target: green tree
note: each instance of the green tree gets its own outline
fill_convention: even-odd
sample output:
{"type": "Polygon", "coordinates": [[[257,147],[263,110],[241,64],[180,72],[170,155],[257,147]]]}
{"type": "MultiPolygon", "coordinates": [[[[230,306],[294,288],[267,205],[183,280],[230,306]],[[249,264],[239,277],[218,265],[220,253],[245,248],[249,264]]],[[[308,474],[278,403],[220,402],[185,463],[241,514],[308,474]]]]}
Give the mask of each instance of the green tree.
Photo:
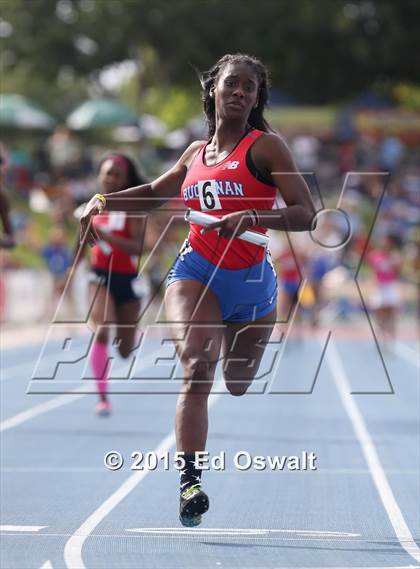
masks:
{"type": "Polygon", "coordinates": [[[197,85],[195,74],[189,63],[205,70],[224,53],[242,51],[256,54],[269,66],[274,84],[305,102],[322,103],[348,97],[379,84],[389,93],[394,83],[405,82],[418,83],[419,70],[417,55],[420,51],[417,29],[419,6],[418,0],[295,0],[228,0],[33,0],[0,0],[0,35],[2,39],[2,84],[11,81],[16,68],[23,68],[25,76],[43,81],[49,90],[56,82],[63,93],[62,79],[74,77],[75,85],[101,89],[100,72],[105,66],[128,59],[134,59],[147,68],[147,73],[140,74],[142,85],[153,82],[183,86],[197,85]],[[155,65],[147,66],[147,56],[154,53],[155,65]]]}

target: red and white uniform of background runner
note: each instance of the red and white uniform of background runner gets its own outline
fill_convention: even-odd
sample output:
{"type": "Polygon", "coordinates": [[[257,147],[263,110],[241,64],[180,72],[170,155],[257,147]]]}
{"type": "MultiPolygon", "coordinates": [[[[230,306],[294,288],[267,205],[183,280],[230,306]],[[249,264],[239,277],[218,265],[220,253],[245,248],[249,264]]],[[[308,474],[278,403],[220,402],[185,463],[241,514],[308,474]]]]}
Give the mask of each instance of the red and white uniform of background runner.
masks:
{"type": "MultiPolygon", "coordinates": [[[[264,183],[256,179],[249,170],[246,164],[246,155],[253,143],[264,133],[255,129],[246,134],[226,158],[213,166],[207,166],[204,162],[205,144],[199,151],[191,165],[181,189],[181,195],[186,206],[191,209],[204,212],[219,218],[227,214],[238,211],[251,209],[272,210],[277,191],[275,187],[264,183]]],[[[220,237],[216,231],[212,231],[204,235],[200,233],[202,226],[191,223],[188,240],[195,251],[212,263],[226,269],[242,269],[261,262],[265,255],[265,249],[261,247],[236,238],[230,241],[220,237]]],[[[266,233],[266,229],[255,226],[252,230],[262,233],[266,233]]]]}
{"type": "MultiPolygon", "coordinates": [[[[107,242],[96,243],[91,252],[91,264],[92,268],[108,270],[111,268],[111,272],[126,273],[124,274],[137,273],[139,257],[135,255],[131,255],[117,246],[107,242]]],[[[106,232],[121,237],[128,238],[132,237],[130,232],[127,214],[123,212],[105,212],[100,215],[95,216],[93,221],[94,225],[106,232]]]]}

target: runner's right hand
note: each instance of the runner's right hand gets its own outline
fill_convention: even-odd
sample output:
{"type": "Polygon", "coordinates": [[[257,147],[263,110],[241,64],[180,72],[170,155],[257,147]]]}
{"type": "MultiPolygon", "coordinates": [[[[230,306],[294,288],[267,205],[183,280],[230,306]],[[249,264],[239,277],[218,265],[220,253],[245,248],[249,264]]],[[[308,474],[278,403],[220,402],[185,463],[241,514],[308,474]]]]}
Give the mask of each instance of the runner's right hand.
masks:
{"type": "Polygon", "coordinates": [[[102,212],[103,206],[102,202],[94,196],[86,205],[85,209],[80,219],[80,242],[83,243],[86,241],[89,245],[94,246],[96,241],[100,239],[97,233],[93,224],[93,217],[100,214],[102,212]]]}

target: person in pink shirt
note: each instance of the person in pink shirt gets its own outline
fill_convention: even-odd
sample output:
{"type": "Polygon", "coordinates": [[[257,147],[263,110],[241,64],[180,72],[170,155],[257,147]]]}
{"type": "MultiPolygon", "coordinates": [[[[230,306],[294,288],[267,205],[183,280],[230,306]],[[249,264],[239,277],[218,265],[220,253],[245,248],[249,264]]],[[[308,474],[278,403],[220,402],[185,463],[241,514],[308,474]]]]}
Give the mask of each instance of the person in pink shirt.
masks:
{"type": "Polygon", "coordinates": [[[374,273],[376,284],[376,290],[372,302],[372,306],[379,325],[384,334],[387,339],[395,339],[396,327],[396,317],[400,303],[399,280],[401,261],[401,257],[397,247],[398,240],[396,236],[390,234],[385,236],[380,246],[372,250],[368,256],[368,262],[374,273]]]}

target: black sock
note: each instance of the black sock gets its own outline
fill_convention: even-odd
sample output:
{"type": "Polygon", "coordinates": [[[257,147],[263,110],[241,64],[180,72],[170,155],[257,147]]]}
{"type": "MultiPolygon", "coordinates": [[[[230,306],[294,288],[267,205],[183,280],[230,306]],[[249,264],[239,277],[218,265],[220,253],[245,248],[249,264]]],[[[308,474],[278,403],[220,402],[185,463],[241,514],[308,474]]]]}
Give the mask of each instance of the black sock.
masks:
{"type": "Polygon", "coordinates": [[[195,454],[184,454],[185,465],[184,469],[180,470],[180,486],[181,492],[185,491],[189,487],[193,485],[201,483],[201,469],[197,469],[195,466],[195,454]]]}

